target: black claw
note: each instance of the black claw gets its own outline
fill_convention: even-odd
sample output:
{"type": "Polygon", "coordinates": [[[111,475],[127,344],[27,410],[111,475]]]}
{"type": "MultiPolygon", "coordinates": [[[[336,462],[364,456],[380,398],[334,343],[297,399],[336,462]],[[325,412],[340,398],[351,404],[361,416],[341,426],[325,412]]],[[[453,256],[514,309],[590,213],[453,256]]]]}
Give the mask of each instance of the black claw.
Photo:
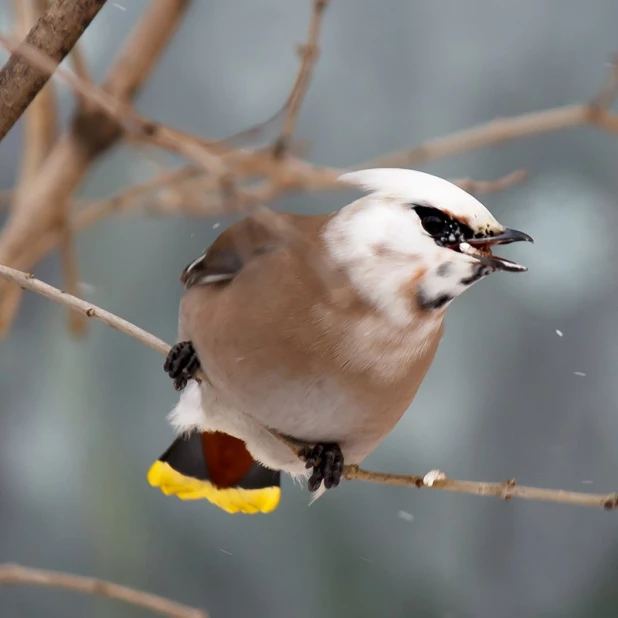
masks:
{"type": "Polygon", "coordinates": [[[306,446],[300,449],[298,456],[304,462],[307,469],[313,469],[313,472],[308,481],[308,489],[313,492],[317,490],[323,481],[326,489],[338,486],[341,479],[343,468],[343,455],[339,446],[334,443],[321,443],[311,447],[306,446]]]}
{"type": "Polygon", "coordinates": [[[322,471],[318,468],[316,468],[311,476],[308,480],[308,487],[311,492],[314,492],[318,490],[323,479],[323,475],[322,471]]]}
{"type": "Polygon", "coordinates": [[[190,341],[184,341],[176,344],[171,348],[166,358],[164,365],[164,369],[172,379],[175,390],[181,390],[185,388],[188,380],[192,378],[200,367],[200,363],[194,348],[190,341]]]}

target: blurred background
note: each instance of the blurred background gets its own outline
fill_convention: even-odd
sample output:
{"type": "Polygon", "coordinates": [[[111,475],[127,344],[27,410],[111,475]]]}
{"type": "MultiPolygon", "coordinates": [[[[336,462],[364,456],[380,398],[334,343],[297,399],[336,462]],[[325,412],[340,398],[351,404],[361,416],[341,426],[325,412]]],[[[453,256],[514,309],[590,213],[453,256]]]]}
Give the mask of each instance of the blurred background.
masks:
{"type": "MultiPolygon", "coordinates": [[[[569,506],[493,499],[350,482],[308,507],[309,494],[286,478],[280,508],[267,516],[230,516],[204,501],[192,503],[166,497],[148,485],[144,474],[173,436],[164,418],[177,399],[158,353],[96,322],[82,341],[67,336],[65,310],[28,292],[11,336],[0,344],[0,560],[106,578],[208,610],[214,618],[249,616],[274,618],[395,617],[615,617],[618,613],[618,513],[569,506]]],[[[365,465],[374,470],[422,474],[435,467],[455,478],[500,481],[514,476],[522,484],[602,493],[618,490],[618,310],[615,231],[618,225],[618,137],[586,127],[521,140],[439,161],[423,169],[449,177],[496,178],[523,166],[530,174],[526,183],[481,198],[502,223],[531,233],[537,244],[508,248],[508,256],[530,266],[525,276],[494,275],[455,301],[447,318],[445,336],[435,362],[409,413],[365,465]]],[[[602,84],[611,52],[616,52],[616,0],[521,2],[386,0],[332,0],[324,19],[320,59],[299,122],[296,138],[308,140],[310,162],[343,167],[492,119],[590,99],[602,84]]],[[[182,129],[217,139],[268,118],[285,101],[299,65],[294,46],[305,39],[311,5],[306,0],[197,0],[136,104],[144,114],[182,129]]],[[[175,338],[181,269],[217,236],[227,219],[111,218],[78,236],[83,296],[171,342],[175,338]]],[[[114,602],[50,589],[0,588],[0,616],[10,618],[86,616],[139,618],[148,612],[114,602]]],[[[149,0],[109,1],[82,40],[94,76],[99,79],[149,0]]],[[[83,186],[82,197],[104,197],[150,177],[156,164],[174,162],[168,155],[122,147],[100,162],[83,186]]],[[[326,212],[342,207],[352,192],[282,198],[276,207],[297,212],[326,212]]],[[[16,178],[22,130],[19,124],[0,146],[0,189],[11,189],[16,178]]],[[[55,253],[35,271],[41,279],[60,285],[59,261],[55,253]]],[[[11,31],[10,1],[0,0],[0,30],[11,31]]],[[[74,96],[60,84],[63,117],[69,118],[74,96]]]]}

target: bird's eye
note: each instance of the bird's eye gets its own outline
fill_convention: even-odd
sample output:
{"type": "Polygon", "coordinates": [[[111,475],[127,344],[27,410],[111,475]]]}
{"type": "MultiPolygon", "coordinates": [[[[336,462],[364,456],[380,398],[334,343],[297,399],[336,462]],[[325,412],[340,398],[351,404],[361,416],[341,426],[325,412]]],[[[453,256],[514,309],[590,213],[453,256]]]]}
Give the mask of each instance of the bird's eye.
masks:
{"type": "Polygon", "coordinates": [[[416,205],[414,209],[420,218],[421,224],[425,231],[434,238],[440,237],[447,232],[452,220],[439,210],[431,207],[416,205]]]}
{"type": "Polygon", "coordinates": [[[423,227],[430,235],[434,237],[442,235],[446,229],[447,225],[446,221],[435,215],[429,215],[421,218],[421,223],[423,227]]]}

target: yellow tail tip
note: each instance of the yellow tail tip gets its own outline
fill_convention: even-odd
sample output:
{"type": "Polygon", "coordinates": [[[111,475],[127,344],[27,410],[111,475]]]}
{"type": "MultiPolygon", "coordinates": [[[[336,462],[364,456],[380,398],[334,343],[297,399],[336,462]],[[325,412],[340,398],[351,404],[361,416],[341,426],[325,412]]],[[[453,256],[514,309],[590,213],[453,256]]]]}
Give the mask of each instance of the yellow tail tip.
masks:
{"type": "Polygon", "coordinates": [[[237,487],[221,489],[209,482],[189,477],[178,472],[165,462],[155,461],[147,472],[147,479],[150,485],[158,488],[166,495],[174,495],[183,500],[205,499],[229,513],[235,513],[239,512],[250,514],[271,512],[278,506],[280,499],[280,487],[274,486],[255,489],[245,489],[237,487]]]}

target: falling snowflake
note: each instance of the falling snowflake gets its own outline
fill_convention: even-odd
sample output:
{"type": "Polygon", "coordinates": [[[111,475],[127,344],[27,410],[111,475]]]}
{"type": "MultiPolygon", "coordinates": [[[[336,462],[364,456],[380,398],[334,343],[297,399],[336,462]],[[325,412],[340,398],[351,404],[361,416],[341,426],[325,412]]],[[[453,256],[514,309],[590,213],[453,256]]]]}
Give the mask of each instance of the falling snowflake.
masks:
{"type": "Polygon", "coordinates": [[[397,516],[401,519],[408,522],[412,522],[414,519],[414,515],[408,512],[403,510],[399,510],[397,516]]]}

